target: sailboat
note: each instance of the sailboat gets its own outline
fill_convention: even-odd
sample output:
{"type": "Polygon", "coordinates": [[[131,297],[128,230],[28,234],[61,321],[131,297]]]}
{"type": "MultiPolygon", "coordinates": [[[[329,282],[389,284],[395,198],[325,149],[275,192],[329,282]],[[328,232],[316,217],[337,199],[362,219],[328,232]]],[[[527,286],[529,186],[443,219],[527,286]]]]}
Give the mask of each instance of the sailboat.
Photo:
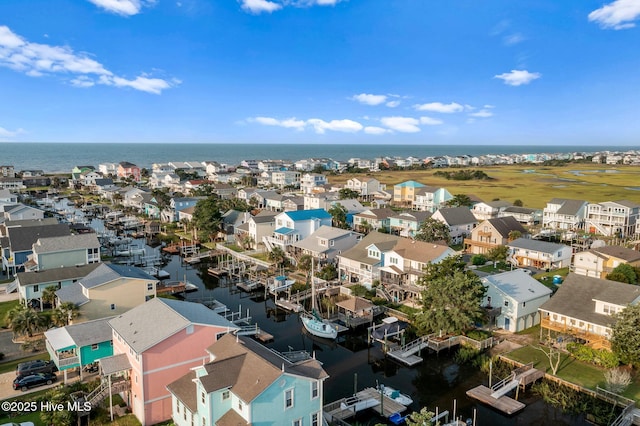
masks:
{"type": "Polygon", "coordinates": [[[306,312],[301,316],[301,320],[304,327],[310,334],[319,337],[332,340],[337,338],[338,332],[336,327],[328,321],[322,318],[318,313],[316,303],[315,280],[313,270],[314,263],[312,258],[311,278],[312,302],[312,309],[311,313],[306,312]]]}

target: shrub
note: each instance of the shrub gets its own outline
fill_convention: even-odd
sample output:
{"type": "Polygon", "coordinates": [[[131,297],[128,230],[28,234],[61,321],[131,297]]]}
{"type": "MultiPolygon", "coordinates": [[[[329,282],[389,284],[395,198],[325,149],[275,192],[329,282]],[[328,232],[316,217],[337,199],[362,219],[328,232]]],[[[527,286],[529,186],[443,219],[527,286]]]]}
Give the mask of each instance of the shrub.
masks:
{"type": "Polygon", "coordinates": [[[470,338],[478,341],[482,341],[490,337],[492,337],[492,333],[488,331],[482,330],[471,330],[467,332],[466,331],[466,336],[470,338]]]}
{"type": "Polygon", "coordinates": [[[607,370],[604,374],[606,382],[606,388],[611,392],[618,394],[622,393],[632,382],[630,371],[627,369],[615,368],[613,369],[607,370]]]}
{"type": "Polygon", "coordinates": [[[477,254],[473,256],[472,255],[471,261],[473,265],[479,266],[483,265],[487,262],[487,258],[486,257],[482,255],[477,254]]]}
{"type": "Polygon", "coordinates": [[[590,363],[607,368],[614,368],[619,365],[620,361],[617,355],[613,352],[608,351],[604,349],[597,349],[597,350],[583,344],[573,342],[568,344],[567,345],[567,349],[572,356],[578,360],[581,361],[590,363]]]}
{"type": "Polygon", "coordinates": [[[468,363],[473,361],[480,355],[480,351],[472,347],[465,346],[461,346],[453,357],[455,362],[460,365],[468,363]]]}

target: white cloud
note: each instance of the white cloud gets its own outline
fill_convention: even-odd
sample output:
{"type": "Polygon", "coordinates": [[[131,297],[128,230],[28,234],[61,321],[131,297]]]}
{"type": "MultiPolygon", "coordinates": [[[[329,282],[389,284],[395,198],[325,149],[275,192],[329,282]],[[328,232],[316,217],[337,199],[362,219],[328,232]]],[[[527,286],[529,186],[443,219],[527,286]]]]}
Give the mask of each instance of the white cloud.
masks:
{"type": "Polygon", "coordinates": [[[11,138],[23,133],[24,133],[24,129],[19,129],[12,131],[6,129],[2,127],[0,127],[0,138],[2,139],[11,138]]]}
{"type": "Polygon", "coordinates": [[[541,77],[541,74],[536,72],[532,73],[526,70],[510,70],[512,72],[495,75],[494,78],[502,79],[506,85],[517,86],[528,84],[532,81],[537,79],[541,77]]]}
{"type": "Polygon", "coordinates": [[[69,46],[58,46],[29,42],[13,32],[6,26],[0,26],[0,66],[6,67],[33,77],[38,77],[46,75],[75,75],[70,81],[72,86],[81,87],[89,87],[96,84],[108,85],[118,87],[129,87],[133,89],[150,93],[159,94],[164,90],[180,84],[178,80],[169,81],[158,78],[151,78],[143,74],[133,79],[129,79],[116,75],[85,53],[75,53],[69,46]]]}
{"type": "Polygon", "coordinates": [[[378,95],[362,93],[357,95],[352,96],[350,99],[361,103],[367,105],[376,106],[374,105],[379,105],[383,103],[387,100],[387,95],[378,95]]]}
{"type": "Polygon", "coordinates": [[[518,33],[513,33],[503,37],[503,41],[505,45],[510,46],[512,46],[520,43],[525,40],[524,36],[522,34],[518,33]]]}
{"type": "Polygon", "coordinates": [[[359,123],[355,121],[347,119],[337,120],[332,120],[328,122],[320,119],[310,119],[306,122],[313,126],[316,132],[320,134],[324,134],[326,130],[353,133],[357,132],[363,129],[363,126],[359,123]]]}
{"type": "Polygon", "coordinates": [[[635,27],[634,21],[640,18],[640,2],[637,0],[616,0],[591,12],[588,16],[589,21],[598,23],[601,28],[617,30],[635,27]]]}
{"type": "Polygon", "coordinates": [[[241,0],[242,8],[243,9],[251,13],[258,14],[263,12],[270,13],[278,10],[282,8],[282,5],[271,1],[265,0],[241,0]]]}
{"type": "Polygon", "coordinates": [[[487,109],[481,109],[481,110],[469,114],[470,117],[485,118],[491,117],[493,116],[493,112],[492,112],[487,109]]]}
{"type": "Polygon", "coordinates": [[[303,130],[306,125],[305,121],[294,118],[290,118],[283,120],[278,120],[274,118],[268,117],[257,117],[248,121],[254,121],[264,125],[277,126],[287,128],[293,128],[297,130],[303,130]]]}
{"type": "Polygon", "coordinates": [[[398,106],[401,102],[398,100],[393,100],[395,101],[390,101],[385,104],[387,107],[394,108],[398,106]]]}
{"type": "Polygon", "coordinates": [[[417,126],[421,123],[418,119],[410,117],[393,116],[391,117],[385,117],[381,118],[380,122],[385,126],[391,129],[399,132],[408,133],[413,133],[420,132],[421,128],[417,126]]]}
{"type": "Polygon", "coordinates": [[[423,117],[420,117],[420,123],[426,125],[439,125],[443,123],[443,121],[439,119],[435,119],[430,117],[425,116],[421,116],[423,117]]]}
{"type": "Polygon", "coordinates": [[[367,126],[365,127],[364,128],[364,132],[368,134],[377,135],[388,133],[390,132],[390,130],[375,126],[367,126]]]}
{"type": "Polygon", "coordinates": [[[421,111],[429,111],[441,113],[455,113],[460,112],[464,110],[463,106],[457,103],[453,102],[449,104],[444,104],[440,102],[434,102],[430,103],[413,105],[415,109],[421,111]]]}
{"type": "Polygon", "coordinates": [[[154,5],[156,0],[88,0],[88,1],[101,8],[109,12],[125,16],[130,16],[138,14],[143,7],[154,5]]]}

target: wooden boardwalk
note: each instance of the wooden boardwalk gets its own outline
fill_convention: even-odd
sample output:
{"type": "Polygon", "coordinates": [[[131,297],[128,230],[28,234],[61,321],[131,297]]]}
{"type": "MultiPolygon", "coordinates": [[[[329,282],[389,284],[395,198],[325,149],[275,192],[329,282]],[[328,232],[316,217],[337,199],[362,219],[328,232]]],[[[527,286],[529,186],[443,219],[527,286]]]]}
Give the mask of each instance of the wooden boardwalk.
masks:
{"type": "Polygon", "coordinates": [[[370,387],[358,392],[353,396],[348,398],[343,398],[324,406],[323,411],[332,421],[337,420],[343,420],[352,417],[358,412],[368,408],[372,409],[385,418],[389,418],[392,414],[404,412],[407,407],[397,402],[382,394],[379,390],[370,387]]]}

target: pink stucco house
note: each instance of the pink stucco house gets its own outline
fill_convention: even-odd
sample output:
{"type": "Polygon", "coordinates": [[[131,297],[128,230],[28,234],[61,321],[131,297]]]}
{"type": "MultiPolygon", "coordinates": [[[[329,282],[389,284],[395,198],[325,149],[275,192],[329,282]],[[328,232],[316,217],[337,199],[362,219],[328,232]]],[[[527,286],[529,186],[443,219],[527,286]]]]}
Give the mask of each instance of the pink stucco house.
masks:
{"type": "Polygon", "coordinates": [[[236,325],[211,310],[202,304],[161,298],[155,298],[108,321],[113,331],[113,356],[102,360],[103,365],[118,366],[102,373],[113,377],[119,375],[128,378],[131,388],[123,393],[123,399],[128,402],[133,412],[143,425],[150,425],[170,419],[172,415],[171,396],[167,389],[167,385],[182,377],[194,367],[199,366],[209,360],[205,349],[223,335],[238,329],[236,325]]]}

